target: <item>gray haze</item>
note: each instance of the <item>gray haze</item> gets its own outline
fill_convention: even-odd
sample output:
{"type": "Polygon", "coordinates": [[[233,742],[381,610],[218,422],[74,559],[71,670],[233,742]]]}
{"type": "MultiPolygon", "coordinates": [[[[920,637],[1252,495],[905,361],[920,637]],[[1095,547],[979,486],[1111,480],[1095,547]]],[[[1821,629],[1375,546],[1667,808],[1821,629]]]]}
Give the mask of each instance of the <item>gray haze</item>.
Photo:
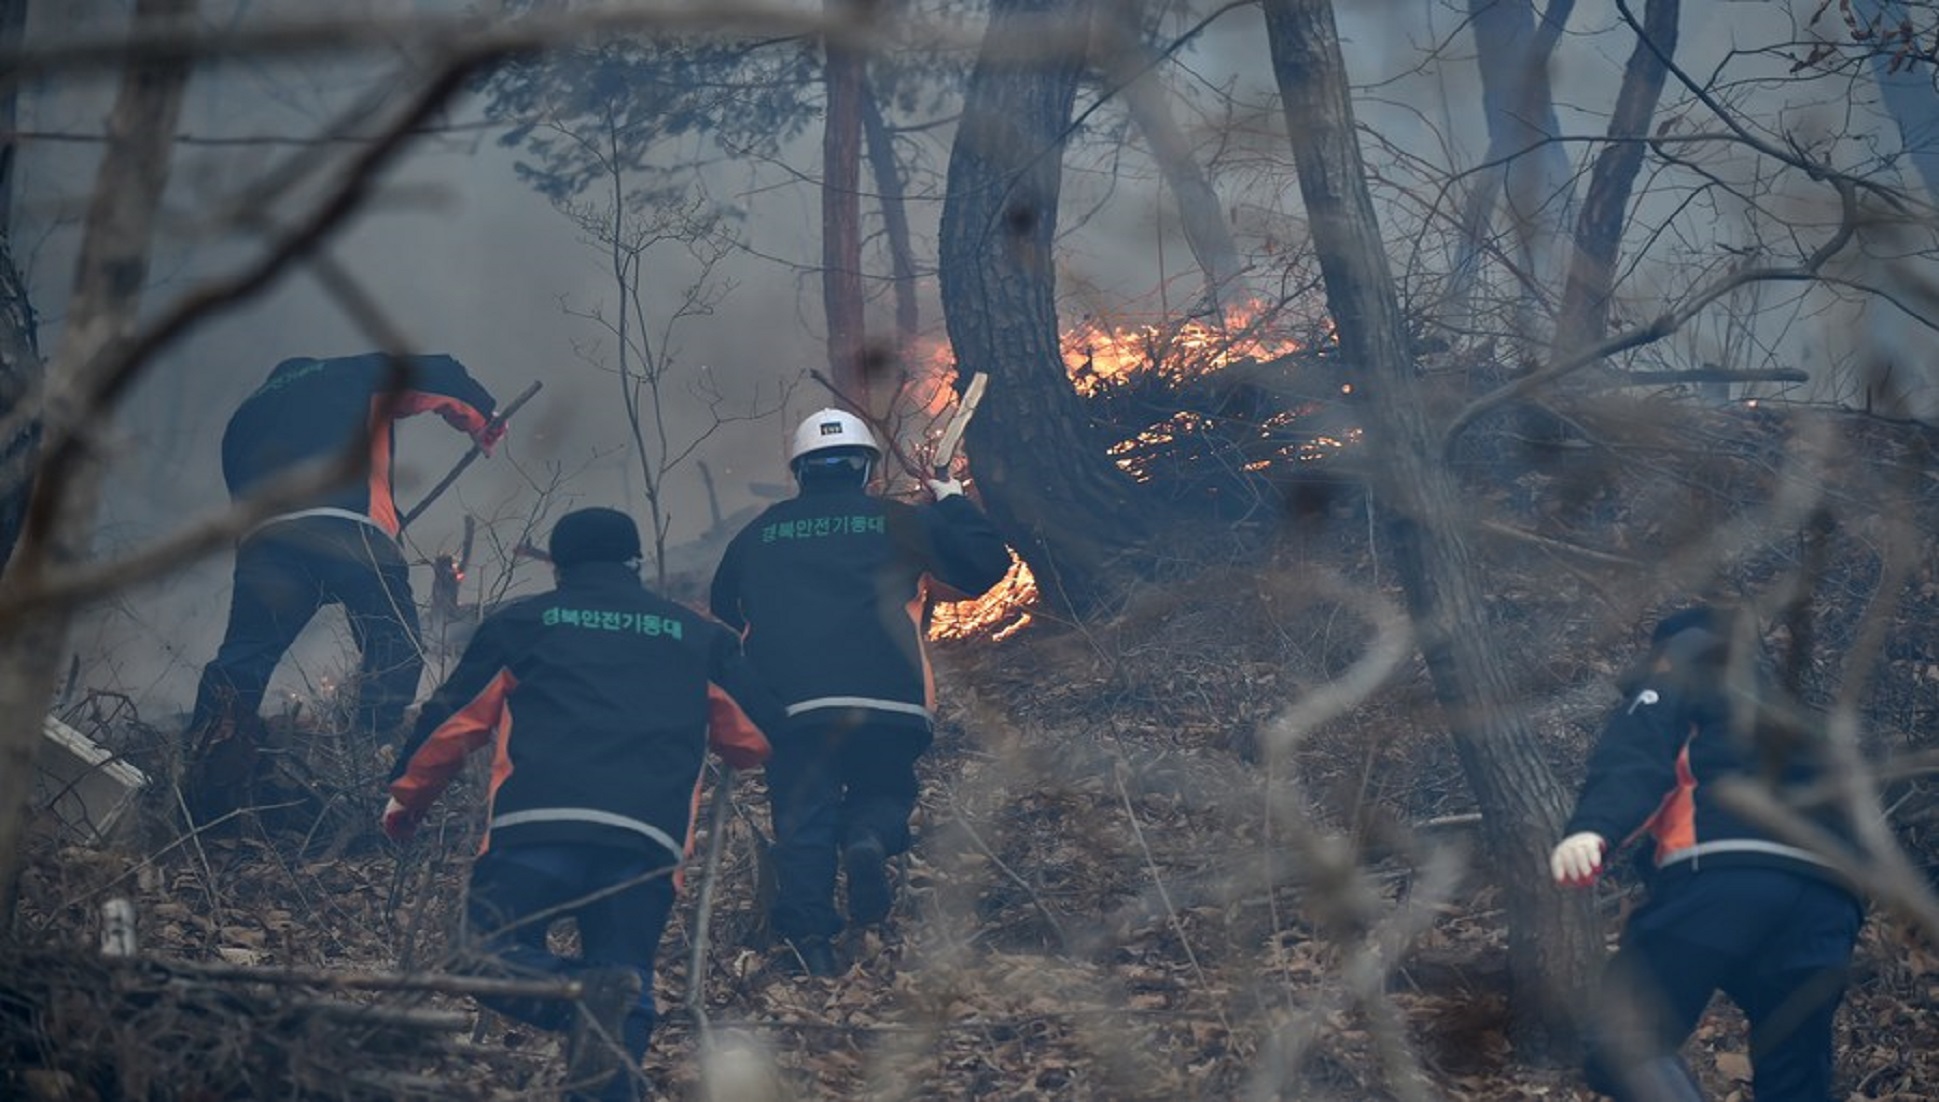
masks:
{"type": "MultiPolygon", "coordinates": [[[[462,130],[422,146],[386,181],[382,201],[329,248],[419,349],[455,354],[505,402],[536,378],[547,384],[497,458],[481,464],[408,535],[413,559],[455,549],[466,512],[512,535],[555,468],[572,476],[551,512],[579,503],[641,504],[615,383],[577,353],[601,335],[563,309],[611,302],[602,259],[546,201],[519,182],[490,131],[462,130]]],[[[306,273],[197,331],[159,363],[127,404],[102,539],[105,549],[132,547],[225,503],[216,454],[229,410],[281,357],[367,352],[374,344],[306,273]]],[[[208,232],[223,201],[400,62],[394,57],[241,60],[202,70],[192,83],[170,199],[174,230],[159,250],[149,302],[154,310],[254,254],[240,241],[208,232]],[[214,144],[246,136],[283,139],[259,144],[214,144]]],[[[679,332],[685,369],[707,368],[735,396],[769,393],[824,361],[818,293],[818,143],[813,134],[787,166],[743,165],[710,176],[709,188],[747,206],[750,251],[725,273],[738,285],[712,318],[694,320],[679,332]]],[[[1486,144],[1473,65],[1457,3],[1398,0],[1337,4],[1365,125],[1432,164],[1470,167],[1486,144]],[[1423,49],[1451,39],[1440,60],[1423,64],[1423,49]]],[[[1184,60],[1194,74],[1180,118],[1207,138],[1224,122],[1206,88],[1231,85],[1243,125],[1214,167],[1237,231],[1250,240],[1304,237],[1256,9],[1227,15],[1184,60]]],[[[1062,244],[1059,276],[1068,314],[1155,311],[1160,285],[1190,278],[1189,255],[1148,166],[1130,156],[1124,177],[1106,179],[1095,149],[1067,177],[1067,205],[1095,213],[1062,244]]],[[[163,584],[129,595],[90,618],[75,641],[89,684],[129,692],[152,720],[186,704],[199,666],[213,653],[226,611],[229,558],[221,554],[163,584]]],[[[73,225],[90,186],[95,144],[42,137],[26,144],[16,237],[43,319],[42,348],[51,348],[72,260],[73,225]]],[[[1816,369],[1865,352],[1859,331],[1905,357],[1926,338],[1895,316],[1809,297],[1756,346],[1770,360],[1816,369]]],[[[1568,133],[1599,136],[1630,44],[1608,4],[1581,4],[1558,57],[1557,104],[1568,133]]],[[[750,482],[782,482],[781,439],[792,419],[823,403],[819,387],[799,385],[783,416],[723,433],[705,448],[727,514],[756,503],[750,482]]],[[[1790,39],[1794,16],[1781,4],[1689,3],[1679,61],[1692,73],[1708,73],[1729,49],[1790,39]]],[[[1858,159],[1878,129],[1869,85],[1783,89],[1787,121],[1802,133],[1838,135],[1839,154],[1858,159]]],[[[28,89],[20,112],[26,131],[83,138],[98,133],[110,89],[102,79],[51,76],[28,89]]],[[[423,417],[401,428],[398,501],[408,507],[465,451],[466,440],[423,417]]],[[[32,36],[118,28],[122,3],[38,4],[32,36]]],[[[344,665],[341,623],[329,617],[314,627],[279,683],[332,675],[344,665]]],[[[691,467],[671,484],[674,543],[697,537],[709,521],[707,500],[691,467]]],[[[1692,362],[1726,358],[1732,335],[1707,319],[1660,351],[1692,362]]],[[[316,15],[315,4],[205,3],[210,19],[268,20],[281,11],[316,15]]],[[[368,0],[329,6],[332,14],[384,16],[457,9],[458,4],[368,0]]],[[[1417,237],[1420,205],[1394,202],[1381,212],[1391,242],[1417,237]]],[[[1640,271],[1625,293],[1651,295],[1681,287],[1675,266],[1640,271]]],[[[502,586],[505,568],[483,544],[472,582],[502,586]]],[[[933,253],[934,202],[915,206],[920,247],[933,253]]],[[[928,136],[929,169],[939,174],[948,154],[946,130],[928,136]]],[[[1404,182],[1408,168],[1370,148],[1369,157],[1404,182]]],[[[515,580],[533,586],[546,579],[528,563],[515,580]]],[[[930,280],[926,322],[938,332],[930,280]]],[[[1570,154],[1580,164],[1595,147],[1582,142],[1570,154]]],[[[1718,218],[1717,236],[1732,240],[1730,219],[1718,218]]],[[[1445,257],[1396,258],[1432,267],[1445,257]]]]}

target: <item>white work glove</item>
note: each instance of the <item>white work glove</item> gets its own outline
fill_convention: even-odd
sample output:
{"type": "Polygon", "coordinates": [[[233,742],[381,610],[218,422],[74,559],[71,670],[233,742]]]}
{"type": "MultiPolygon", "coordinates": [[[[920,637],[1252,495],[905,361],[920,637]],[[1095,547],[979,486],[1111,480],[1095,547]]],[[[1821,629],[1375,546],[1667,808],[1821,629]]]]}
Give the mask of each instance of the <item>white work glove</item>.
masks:
{"type": "Polygon", "coordinates": [[[1564,839],[1552,851],[1550,860],[1553,877],[1558,884],[1569,887],[1580,888],[1591,886],[1601,873],[1607,844],[1602,836],[1593,832],[1579,832],[1564,839]]]}
{"type": "Polygon", "coordinates": [[[952,478],[940,479],[929,480],[925,483],[936,501],[940,501],[948,497],[964,494],[963,484],[960,480],[952,478]]]}
{"type": "Polygon", "coordinates": [[[385,835],[392,841],[401,845],[410,841],[414,836],[421,821],[421,815],[404,806],[394,796],[389,799],[381,817],[380,824],[385,835]]]}

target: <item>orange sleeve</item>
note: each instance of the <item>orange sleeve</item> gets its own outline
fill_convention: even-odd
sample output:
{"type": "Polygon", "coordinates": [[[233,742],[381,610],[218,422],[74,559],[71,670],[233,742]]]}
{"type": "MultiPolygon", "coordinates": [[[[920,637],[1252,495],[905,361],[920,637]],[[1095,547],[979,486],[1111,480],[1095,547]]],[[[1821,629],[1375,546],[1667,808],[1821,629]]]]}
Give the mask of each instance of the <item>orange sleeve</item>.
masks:
{"type": "Polygon", "coordinates": [[[394,417],[403,418],[426,412],[436,412],[450,425],[468,434],[475,435],[483,430],[490,420],[489,414],[462,400],[451,396],[406,389],[398,395],[394,411],[394,417]]]}
{"type": "Polygon", "coordinates": [[[709,746],[724,762],[737,769],[751,768],[764,762],[771,752],[771,746],[759,727],[753,722],[735,699],[717,685],[709,684],[709,746]]]}
{"type": "Polygon", "coordinates": [[[501,670],[474,698],[434,729],[411,756],[402,775],[390,785],[390,794],[401,804],[416,813],[426,812],[461,768],[466,754],[489,743],[505,717],[506,701],[517,681],[509,670],[501,670]]]}

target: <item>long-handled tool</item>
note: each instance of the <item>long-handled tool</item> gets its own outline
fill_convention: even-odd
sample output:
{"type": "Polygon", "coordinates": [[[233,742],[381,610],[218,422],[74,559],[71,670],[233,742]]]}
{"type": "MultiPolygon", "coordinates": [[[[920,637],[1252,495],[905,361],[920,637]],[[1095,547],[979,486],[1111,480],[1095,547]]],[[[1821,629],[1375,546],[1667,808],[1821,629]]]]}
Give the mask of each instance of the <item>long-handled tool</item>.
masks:
{"type": "Polygon", "coordinates": [[[709,836],[698,899],[688,976],[688,1009],[703,1038],[709,1040],[710,1026],[705,1000],[706,955],[709,951],[708,934],[712,914],[715,888],[721,862],[736,773],[734,767],[722,765],[714,791],[708,831],[709,836]]]}
{"type": "MultiPolygon", "coordinates": [[[[446,491],[476,459],[483,454],[483,448],[475,443],[457,463],[418,503],[405,513],[398,523],[400,533],[405,529],[446,491]]],[[[543,387],[543,381],[535,381],[501,410],[496,413],[488,424],[488,431],[502,425],[543,387]]]]}
{"type": "Polygon", "coordinates": [[[936,479],[946,479],[960,447],[963,435],[982,398],[988,382],[987,373],[977,372],[972,377],[959,401],[957,408],[938,443],[931,463],[936,479]]]}

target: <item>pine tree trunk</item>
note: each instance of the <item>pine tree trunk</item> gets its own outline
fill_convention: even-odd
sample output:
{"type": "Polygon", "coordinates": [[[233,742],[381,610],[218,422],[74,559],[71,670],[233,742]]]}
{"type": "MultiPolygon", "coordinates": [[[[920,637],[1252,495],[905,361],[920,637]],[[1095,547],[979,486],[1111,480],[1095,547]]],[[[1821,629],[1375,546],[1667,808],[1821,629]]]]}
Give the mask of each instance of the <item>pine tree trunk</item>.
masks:
{"type": "Polygon", "coordinates": [[[1090,0],[994,0],[985,48],[967,87],[963,116],[951,156],[939,238],[941,297],[960,378],[987,372],[990,387],[969,433],[970,457],[991,518],[1033,569],[1045,597],[1068,611],[1085,612],[1107,602],[1122,583],[1120,555],[1143,540],[1146,527],[1131,502],[1135,484],[1109,461],[1104,442],[1089,426],[1061,359],[1052,254],[1061,179],[1061,153],[1084,60],[1081,39],[1067,55],[1011,60],[991,45],[1007,36],[1025,36],[1028,21],[1052,12],[1084,28],[1090,0]]]}

